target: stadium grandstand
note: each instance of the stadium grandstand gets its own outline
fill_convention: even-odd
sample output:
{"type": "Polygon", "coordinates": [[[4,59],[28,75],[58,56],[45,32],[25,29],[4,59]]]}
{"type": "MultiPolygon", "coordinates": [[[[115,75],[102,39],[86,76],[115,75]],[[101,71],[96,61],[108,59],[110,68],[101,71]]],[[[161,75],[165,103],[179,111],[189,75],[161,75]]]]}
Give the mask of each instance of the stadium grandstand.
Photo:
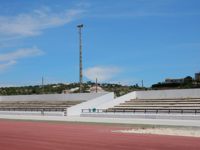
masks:
{"type": "Polygon", "coordinates": [[[1,96],[0,99],[0,114],[6,114],[4,113],[11,114],[9,113],[16,114],[30,114],[30,113],[31,111],[33,115],[33,112],[37,112],[36,114],[38,113],[44,115],[44,113],[51,112],[51,114],[54,114],[59,112],[61,114],[67,115],[67,109],[71,107],[94,99],[102,96],[107,93],[79,93],[77,94],[54,94],[34,95],[26,95],[6,96],[1,96]]]}
{"type": "Polygon", "coordinates": [[[155,118],[159,117],[165,119],[173,118],[177,119],[177,115],[179,115],[181,119],[189,118],[190,119],[199,119],[200,111],[200,89],[182,89],[178,90],[162,90],[140,91],[136,91],[117,98],[112,100],[97,107],[91,107],[91,109],[82,109],[82,113],[81,116],[106,117],[128,117],[135,118],[133,117],[150,118],[155,118]]]}
{"type": "Polygon", "coordinates": [[[200,113],[200,98],[175,98],[171,99],[132,99],[128,101],[125,101],[125,102],[111,108],[106,109],[106,112],[132,112],[137,113],[135,112],[150,113],[200,113]]]}
{"type": "Polygon", "coordinates": [[[187,114],[195,116],[195,117],[200,115],[200,89],[181,89],[179,90],[161,90],[139,91],[135,91],[119,97],[114,98],[114,93],[87,93],[65,94],[57,94],[35,95],[6,96],[0,96],[0,114],[10,113],[15,114],[26,114],[36,112],[43,115],[50,113],[49,115],[58,114],[68,116],[79,116],[83,117],[87,116],[91,117],[95,116],[96,117],[100,116],[107,117],[110,115],[117,118],[120,113],[121,117],[129,116],[133,117],[139,114],[145,115],[148,114],[168,114],[172,115],[175,114],[179,114],[183,116],[187,114]]]}

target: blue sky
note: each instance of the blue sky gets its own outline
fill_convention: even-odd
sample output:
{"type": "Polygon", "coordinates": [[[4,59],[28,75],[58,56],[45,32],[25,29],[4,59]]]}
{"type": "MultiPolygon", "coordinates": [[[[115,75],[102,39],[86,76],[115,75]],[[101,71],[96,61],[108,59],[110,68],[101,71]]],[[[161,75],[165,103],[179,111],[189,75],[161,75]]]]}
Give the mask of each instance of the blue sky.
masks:
{"type": "Polygon", "coordinates": [[[0,86],[7,86],[30,85],[40,84],[43,75],[46,83],[74,82],[78,82],[79,78],[79,61],[78,32],[76,26],[81,23],[84,23],[83,34],[83,57],[84,81],[94,80],[96,77],[102,82],[129,84],[133,84],[140,83],[143,79],[146,86],[162,81],[166,78],[180,78],[189,75],[194,77],[194,73],[200,71],[200,0],[72,0],[61,0],[57,1],[53,0],[36,0],[32,1],[22,0],[0,0],[0,78],[0,86]]]}

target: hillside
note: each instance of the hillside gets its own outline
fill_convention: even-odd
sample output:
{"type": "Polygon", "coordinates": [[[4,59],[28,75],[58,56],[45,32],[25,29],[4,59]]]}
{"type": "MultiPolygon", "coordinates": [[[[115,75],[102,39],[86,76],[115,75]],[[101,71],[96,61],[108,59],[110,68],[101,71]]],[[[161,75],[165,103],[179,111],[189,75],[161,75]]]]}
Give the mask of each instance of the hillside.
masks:
{"type": "MultiPolygon", "coordinates": [[[[1,87],[0,90],[0,95],[24,95],[41,94],[48,94],[63,93],[64,90],[76,89],[80,85],[77,83],[71,83],[67,84],[59,83],[57,84],[50,84],[42,86],[40,85],[29,86],[11,87],[1,87]]],[[[116,96],[120,96],[132,91],[145,89],[138,86],[139,85],[126,86],[118,84],[114,84],[102,83],[103,84],[98,84],[104,91],[113,92],[114,92],[116,96]]],[[[83,84],[83,92],[89,92],[89,89],[93,86],[95,86],[95,83],[89,82],[83,84]]],[[[78,88],[77,90],[71,92],[73,93],[77,93],[79,92],[78,88]]]]}

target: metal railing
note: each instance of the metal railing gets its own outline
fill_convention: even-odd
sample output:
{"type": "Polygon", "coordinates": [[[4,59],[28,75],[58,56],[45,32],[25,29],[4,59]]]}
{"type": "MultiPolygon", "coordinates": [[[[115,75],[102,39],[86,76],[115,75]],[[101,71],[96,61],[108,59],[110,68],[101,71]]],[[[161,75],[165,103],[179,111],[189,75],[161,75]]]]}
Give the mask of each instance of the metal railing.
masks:
{"type": "Polygon", "coordinates": [[[200,115],[200,109],[115,109],[113,108],[112,110],[104,109],[82,109],[82,113],[133,113],[131,114],[140,113],[144,113],[144,114],[148,113],[155,114],[164,113],[171,114],[175,113],[184,114],[188,113],[191,114],[195,114],[195,115],[199,113],[200,115]]]}
{"type": "Polygon", "coordinates": [[[9,107],[5,108],[0,108],[0,111],[64,111],[67,109],[65,108],[36,108],[38,107],[32,108],[20,108],[9,107]]]}
{"type": "Polygon", "coordinates": [[[41,112],[41,115],[44,115],[46,111],[47,112],[63,112],[66,117],[67,113],[67,108],[0,108],[0,111],[14,111],[29,112],[41,112]]]}

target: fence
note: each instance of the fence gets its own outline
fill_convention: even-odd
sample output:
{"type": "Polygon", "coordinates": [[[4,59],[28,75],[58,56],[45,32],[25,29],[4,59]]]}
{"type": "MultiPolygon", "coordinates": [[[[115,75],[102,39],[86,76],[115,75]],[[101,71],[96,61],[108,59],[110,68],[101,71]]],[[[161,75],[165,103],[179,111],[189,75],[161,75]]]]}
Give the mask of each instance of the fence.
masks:
{"type": "Polygon", "coordinates": [[[115,113],[113,114],[118,113],[128,113],[132,114],[137,113],[145,113],[143,114],[150,113],[156,113],[154,114],[162,113],[166,113],[170,114],[174,113],[187,114],[185,113],[195,114],[195,115],[199,113],[200,115],[200,109],[114,109],[110,110],[104,109],[97,109],[93,108],[95,109],[82,109],[82,113],[84,114],[85,113],[115,113]]]}

